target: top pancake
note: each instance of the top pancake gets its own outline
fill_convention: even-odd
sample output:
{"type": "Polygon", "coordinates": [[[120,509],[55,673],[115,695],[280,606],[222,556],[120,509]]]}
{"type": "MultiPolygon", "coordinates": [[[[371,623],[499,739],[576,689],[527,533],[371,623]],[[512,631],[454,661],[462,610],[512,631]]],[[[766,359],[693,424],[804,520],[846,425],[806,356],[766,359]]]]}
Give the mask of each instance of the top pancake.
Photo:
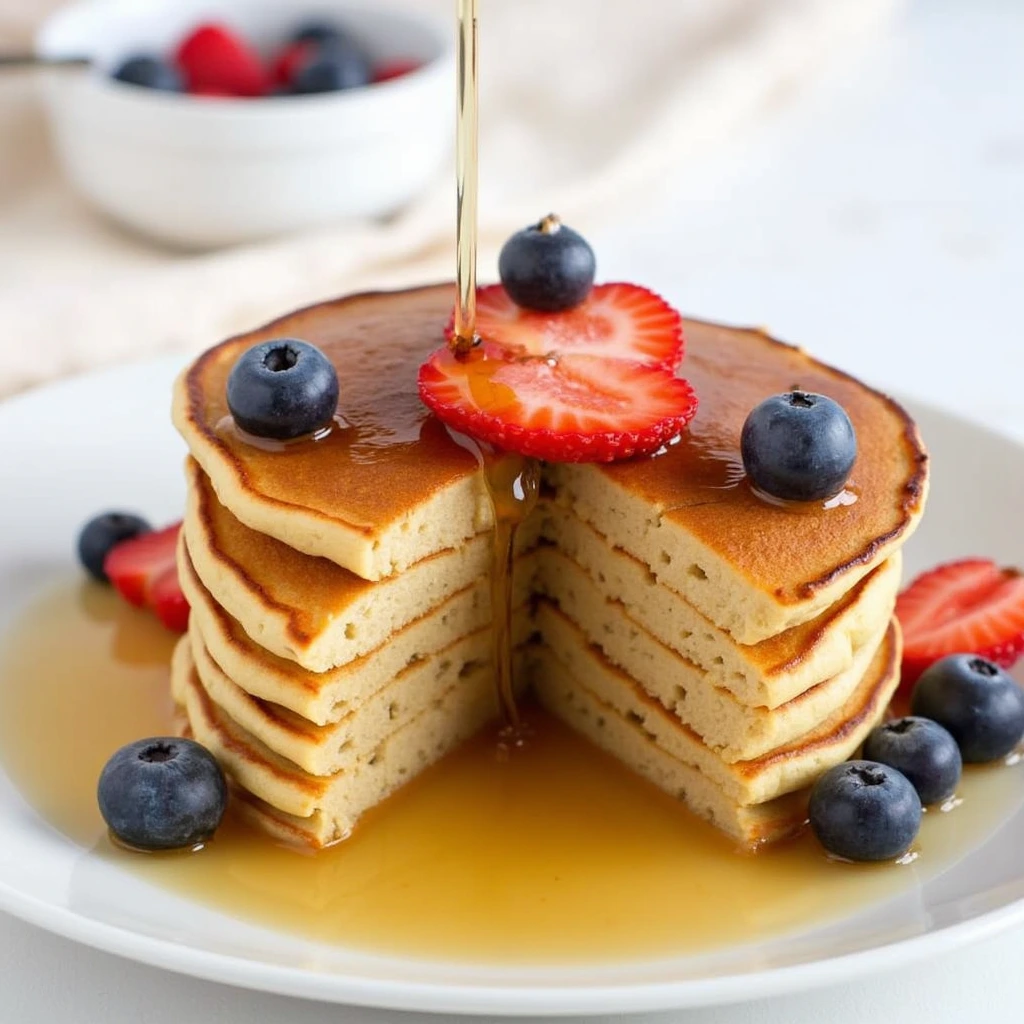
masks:
{"type": "Polygon", "coordinates": [[[396,293],[360,295],[294,313],[250,334],[227,341],[204,354],[177,380],[172,417],[198,462],[208,474],[221,501],[245,524],[306,553],[327,557],[367,580],[378,580],[439,551],[451,548],[490,525],[490,512],[475,456],[452,441],[443,425],[420,402],[416,386],[418,366],[433,349],[444,343],[443,330],[455,297],[452,287],[435,287],[396,293]],[[226,381],[238,357],[254,343],[291,336],[318,345],[336,365],[340,382],[339,415],[347,426],[319,441],[255,446],[237,433],[227,407],[226,381]]]}
{"type": "MultiPolygon", "coordinates": [[[[742,643],[754,643],[820,613],[901,545],[919,520],[927,490],[927,459],[913,422],[894,401],[761,332],[686,320],[687,355],[681,370],[695,388],[701,406],[681,440],[659,456],[609,465],[548,466],[547,478],[576,512],[742,643]],[[856,499],[851,505],[798,511],[774,506],[755,496],[743,476],[738,437],[749,410],[764,398],[796,387],[829,395],[845,407],[856,429],[859,451],[848,486],[856,499]]],[[[489,511],[477,462],[418,401],[415,378],[422,359],[441,342],[454,295],[450,285],[400,292],[359,295],[302,311],[212,349],[183,374],[175,388],[174,421],[223,502],[242,522],[301,551],[330,558],[366,579],[380,579],[442,549],[453,547],[489,525],[489,511]],[[337,366],[341,388],[338,413],[347,425],[322,441],[269,447],[248,443],[234,430],[225,401],[225,381],[238,356],[253,343],[282,335],[300,337],[321,347],[337,366]]]]}

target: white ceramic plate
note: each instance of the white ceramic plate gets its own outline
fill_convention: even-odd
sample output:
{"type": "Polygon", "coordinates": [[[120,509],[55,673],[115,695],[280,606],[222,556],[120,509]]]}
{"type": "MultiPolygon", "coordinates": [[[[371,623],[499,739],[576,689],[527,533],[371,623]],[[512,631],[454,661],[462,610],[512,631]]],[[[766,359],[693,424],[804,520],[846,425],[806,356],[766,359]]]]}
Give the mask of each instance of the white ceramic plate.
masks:
{"type": "MultiPolygon", "coordinates": [[[[738,1001],[840,981],[890,968],[967,943],[1024,919],[1024,810],[1017,811],[997,833],[943,875],[839,923],[800,934],[702,956],[608,967],[503,969],[382,957],[311,943],[227,918],[164,892],[81,850],[44,823],[0,774],[0,907],[42,927],[110,952],[173,970],[256,989],[344,1003],[427,1011],[505,1014],[631,1012],[738,1001]]],[[[175,364],[163,361],[80,378],[0,404],[2,525],[0,532],[0,630],[38,593],[73,571],[73,544],[79,524],[101,507],[139,507],[157,521],[178,517],[183,497],[179,466],[183,450],[168,423],[167,406],[175,364]]],[[[934,457],[934,484],[928,516],[910,547],[908,571],[965,554],[989,554],[1005,562],[1024,563],[1024,538],[1018,525],[1024,502],[1024,450],[1006,439],[927,408],[914,407],[934,457]]]]}

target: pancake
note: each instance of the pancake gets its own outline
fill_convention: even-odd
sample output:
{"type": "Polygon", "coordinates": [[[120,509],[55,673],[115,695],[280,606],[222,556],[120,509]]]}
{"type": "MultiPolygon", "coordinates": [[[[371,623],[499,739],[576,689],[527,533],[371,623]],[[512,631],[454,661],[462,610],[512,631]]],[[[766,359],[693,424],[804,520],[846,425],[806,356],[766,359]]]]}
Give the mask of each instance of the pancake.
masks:
{"type": "MultiPolygon", "coordinates": [[[[817,684],[849,668],[856,648],[877,632],[892,614],[902,569],[902,555],[898,551],[849,590],[839,601],[815,618],[753,645],[740,645],[666,585],[660,584],[645,564],[617,548],[562,506],[554,503],[545,509],[543,534],[558,547],[554,555],[541,551],[535,588],[561,601],[567,599],[565,570],[577,566],[586,572],[591,585],[590,602],[592,606],[597,593],[620,608],[631,628],[640,627],[705,673],[710,684],[728,689],[743,704],[773,708],[786,703],[817,684]]],[[[586,629],[587,621],[601,624],[589,632],[590,641],[603,643],[605,612],[593,606],[587,616],[576,618],[586,629]]],[[[619,623],[623,617],[609,614],[611,623],[619,623]]]]}
{"type": "Polygon", "coordinates": [[[858,381],[761,332],[686,321],[687,353],[681,370],[696,390],[701,405],[678,443],[659,456],[601,466],[551,465],[547,474],[560,497],[610,541],[646,564],[657,577],[743,645],[756,643],[817,616],[902,545],[917,527],[927,495],[927,458],[915,424],[899,405],[858,381]],[[745,477],[739,455],[741,429],[750,410],[766,397],[796,388],[826,394],[845,408],[857,433],[858,452],[842,503],[827,508],[782,506],[757,497],[745,477]]]}
{"type": "MultiPolygon", "coordinates": [[[[768,807],[780,799],[805,800],[806,787],[828,768],[847,759],[880,720],[899,681],[900,636],[895,620],[858,686],[842,710],[799,739],[753,760],[726,766],[661,703],[644,693],[624,673],[616,673],[607,665],[587,665],[588,678],[584,683],[546,644],[536,649],[535,687],[546,708],[637,773],[641,774],[744,844],[777,840],[787,832],[783,822],[776,820],[773,827],[755,834],[750,821],[737,812],[768,807]]],[[[790,832],[803,823],[803,814],[790,820],[790,832]]]]}
{"type": "Polygon", "coordinates": [[[475,733],[495,717],[493,673],[489,664],[467,674],[416,716],[394,731],[368,755],[346,770],[327,776],[313,776],[274,752],[240,726],[209,698],[188,661],[190,654],[187,637],[176,648],[172,670],[172,689],[176,700],[185,707],[192,736],[212,752],[241,790],[274,808],[279,815],[305,820],[300,834],[307,843],[319,848],[347,838],[360,816],[475,733]]]}
{"type": "Polygon", "coordinates": [[[319,726],[338,721],[380,690],[386,682],[414,664],[434,654],[456,639],[486,627],[490,621],[489,589],[485,580],[469,585],[427,613],[391,635],[382,646],[354,660],[323,673],[314,673],[259,646],[224,609],[217,604],[196,576],[186,552],[178,554],[182,588],[192,608],[189,627],[194,641],[198,638],[230,679],[244,680],[244,690],[254,698],[269,701],[319,726]]]}
{"type": "Polygon", "coordinates": [[[200,637],[191,635],[187,668],[193,670],[210,700],[262,743],[312,775],[329,775],[352,768],[368,757],[392,734],[448,693],[464,677],[491,665],[492,652],[489,626],[456,640],[435,654],[410,665],[389,680],[378,691],[337,721],[320,727],[275,704],[255,698],[228,677],[210,655],[200,637]]]}
{"type": "Polygon", "coordinates": [[[627,620],[614,606],[607,606],[606,617],[598,620],[579,614],[579,603],[564,603],[558,607],[542,601],[535,622],[538,631],[550,648],[561,653],[586,645],[629,676],[649,695],[656,698],[723,760],[731,762],[754,758],[804,735],[844,705],[859,684],[888,627],[892,611],[888,609],[874,634],[855,651],[852,662],[842,671],[774,709],[743,705],[727,690],[711,685],[706,675],[627,620]],[[601,622],[601,637],[596,642],[590,638],[596,620],[601,622]]]}
{"type": "MultiPolygon", "coordinates": [[[[697,415],[679,441],[658,457],[605,465],[549,465],[544,472],[548,485],[615,545],[645,563],[652,572],[740,643],[754,644],[820,614],[903,543],[918,523],[927,490],[927,459],[914,424],[895,402],[759,331],[730,328],[686,320],[687,357],[682,368],[701,400],[697,415]],[[857,430],[859,451],[850,482],[852,503],[803,515],[755,497],[739,463],[739,434],[746,415],[764,397],[796,387],[828,394],[845,407],[857,430]]],[[[299,550],[327,558],[368,579],[380,579],[458,545],[487,526],[490,518],[476,462],[420,404],[415,387],[418,364],[440,341],[454,295],[449,285],[395,293],[358,295],[309,309],[212,349],[183,374],[175,389],[174,420],[225,506],[242,522],[299,550]],[[272,446],[248,443],[232,428],[225,402],[225,380],[239,354],[259,340],[294,335],[321,346],[338,368],[341,391],[338,414],[349,427],[335,430],[323,441],[272,446]]]]}
{"type": "MultiPolygon", "coordinates": [[[[188,639],[188,662],[211,700],[273,751],[315,775],[331,774],[349,767],[373,749],[389,735],[434,702],[468,674],[492,664],[493,651],[489,621],[471,632],[458,634],[439,650],[409,660],[396,672],[390,671],[392,661],[386,654],[375,663],[374,686],[358,698],[350,697],[343,713],[324,725],[315,723],[276,702],[253,695],[252,675],[262,673],[262,666],[256,658],[241,659],[234,667],[242,672],[231,677],[211,653],[197,623],[190,624],[188,639]]],[[[514,624],[517,643],[525,642],[533,628],[524,608],[520,609],[514,624]]]]}
{"type": "MultiPolygon", "coordinates": [[[[310,744],[309,758],[323,757],[332,731],[321,727],[344,720],[348,734],[354,732],[362,708],[407,675],[424,680],[428,662],[441,651],[450,663],[454,650],[475,633],[476,646],[489,644],[489,597],[487,581],[477,582],[403,629],[377,649],[351,663],[323,673],[313,673],[258,646],[201,585],[185,552],[182,557],[182,584],[194,610],[189,628],[200,677],[211,698],[274,750],[317,774],[319,770],[294,751],[310,744]],[[280,725],[279,740],[269,738],[280,725]]],[[[845,700],[863,673],[865,657],[876,647],[891,616],[895,582],[871,614],[875,623],[838,674],[817,683],[775,709],[743,704],[723,685],[720,667],[707,672],[667,647],[628,616],[619,602],[607,601],[587,574],[557,549],[544,547],[534,555],[544,569],[542,590],[558,607],[540,603],[532,625],[550,641],[565,630],[562,617],[610,660],[627,671],[651,694],[658,697],[727,761],[753,757],[808,730],[845,700]]],[[[518,605],[528,596],[520,573],[518,605]]],[[[887,562],[870,579],[892,569],[887,562]]],[[[487,660],[489,648],[477,657],[487,660]]]]}
{"type": "MultiPolygon", "coordinates": [[[[777,840],[799,829],[805,820],[806,786],[826,768],[850,755],[881,715],[898,681],[899,635],[894,624],[877,651],[860,685],[841,711],[799,740],[754,760],[726,766],[657,701],[647,697],[623,674],[606,676],[607,665],[584,683],[545,645],[530,649],[531,675],[543,704],[572,726],[746,846],[777,840]]],[[[361,814],[475,732],[494,716],[490,671],[470,674],[350,768],[330,776],[313,776],[274,752],[211,701],[190,664],[187,638],[175,652],[175,696],[185,704],[194,737],[213,751],[243,790],[242,809],[274,835],[318,848],[346,838],[361,814]]]]}
{"type": "MultiPolygon", "coordinates": [[[[608,661],[578,633],[575,639],[562,633],[556,649],[544,643],[532,683],[543,701],[557,711],[573,707],[580,692],[627,718],[666,752],[695,768],[737,805],[759,804],[812,783],[823,771],[849,757],[882,716],[898,683],[901,641],[894,619],[856,688],[841,706],[803,735],[754,759],[726,763],[671,711],[644,690],[631,677],[608,661]]],[[[632,767],[632,758],[619,752],[622,760],[632,767]]],[[[595,723],[586,733],[593,739],[593,728],[601,728],[595,723]]]]}
{"type": "Polygon", "coordinates": [[[303,310],[207,351],[185,372],[174,387],[173,420],[226,506],[245,524],[300,551],[329,558],[367,580],[379,580],[439,552],[453,548],[491,525],[490,508],[474,456],[451,440],[442,424],[423,407],[416,390],[416,372],[425,355],[444,342],[443,330],[454,303],[454,288],[448,286],[393,293],[370,293],[303,310]],[[260,341],[291,336],[317,344],[338,367],[341,390],[338,414],[347,426],[315,444],[254,446],[235,431],[226,402],[226,380],[239,354],[260,341]]]}
{"type": "MultiPolygon", "coordinates": [[[[307,556],[279,541],[244,526],[218,499],[210,482],[193,459],[186,464],[188,490],[183,532],[185,549],[195,573],[216,602],[241,624],[246,633],[259,645],[316,673],[350,662],[381,646],[388,638],[469,585],[486,576],[491,566],[491,535],[479,534],[456,548],[434,554],[398,575],[373,584],[328,560],[307,556]]],[[[522,543],[528,543],[529,531],[523,531],[522,543]]]]}

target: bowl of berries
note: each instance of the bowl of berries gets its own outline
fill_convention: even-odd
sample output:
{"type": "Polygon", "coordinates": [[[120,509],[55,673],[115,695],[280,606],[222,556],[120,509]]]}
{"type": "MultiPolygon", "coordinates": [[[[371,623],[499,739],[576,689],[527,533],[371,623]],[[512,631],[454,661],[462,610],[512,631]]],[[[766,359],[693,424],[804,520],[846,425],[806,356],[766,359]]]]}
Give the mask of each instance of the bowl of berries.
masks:
{"type": "Polygon", "coordinates": [[[453,133],[450,97],[454,72],[453,46],[447,27],[413,11],[324,0],[295,3],[276,0],[83,0],[56,13],[42,28],[35,46],[44,64],[43,83],[55,144],[70,179],[96,207],[122,224],[165,243],[190,248],[208,248],[252,241],[347,219],[381,217],[397,211],[433,180],[449,155],[453,133]],[[81,58],[86,68],[59,66],[81,58]]]}

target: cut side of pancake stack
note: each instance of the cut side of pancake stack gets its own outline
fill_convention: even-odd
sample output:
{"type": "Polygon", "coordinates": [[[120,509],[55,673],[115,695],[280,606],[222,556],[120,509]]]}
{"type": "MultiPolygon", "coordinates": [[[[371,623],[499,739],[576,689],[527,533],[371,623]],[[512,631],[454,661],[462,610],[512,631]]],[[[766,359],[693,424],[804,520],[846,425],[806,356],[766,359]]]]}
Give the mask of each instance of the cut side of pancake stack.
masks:
{"type": "MultiPolygon", "coordinates": [[[[928,464],[914,425],[890,399],[758,332],[686,321],[686,374],[700,398],[699,412],[680,441],[655,457],[607,465],[545,465],[543,498],[519,534],[513,592],[516,681],[555,715],[747,846],[784,837],[804,821],[807,788],[822,771],[852,754],[883,713],[898,682],[900,636],[893,615],[904,543],[924,510],[928,464]],[[748,411],[765,397],[796,387],[829,395],[845,407],[857,431],[859,452],[846,495],[832,507],[782,508],[756,497],[743,477],[738,436],[748,411]]],[[[491,640],[492,512],[477,458],[420,404],[416,388],[417,367],[442,340],[454,297],[449,287],[357,296],[304,311],[206,352],[177,382],[174,421],[189,445],[188,500],[178,565],[193,615],[173,661],[172,683],[194,735],[218,756],[235,781],[242,807],[274,835],[320,847],[345,838],[361,815],[496,717],[491,640]],[[236,430],[226,407],[225,381],[239,355],[258,341],[295,336],[318,346],[335,362],[341,387],[338,424],[325,439],[292,443],[255,442],[236,430]]]]}

